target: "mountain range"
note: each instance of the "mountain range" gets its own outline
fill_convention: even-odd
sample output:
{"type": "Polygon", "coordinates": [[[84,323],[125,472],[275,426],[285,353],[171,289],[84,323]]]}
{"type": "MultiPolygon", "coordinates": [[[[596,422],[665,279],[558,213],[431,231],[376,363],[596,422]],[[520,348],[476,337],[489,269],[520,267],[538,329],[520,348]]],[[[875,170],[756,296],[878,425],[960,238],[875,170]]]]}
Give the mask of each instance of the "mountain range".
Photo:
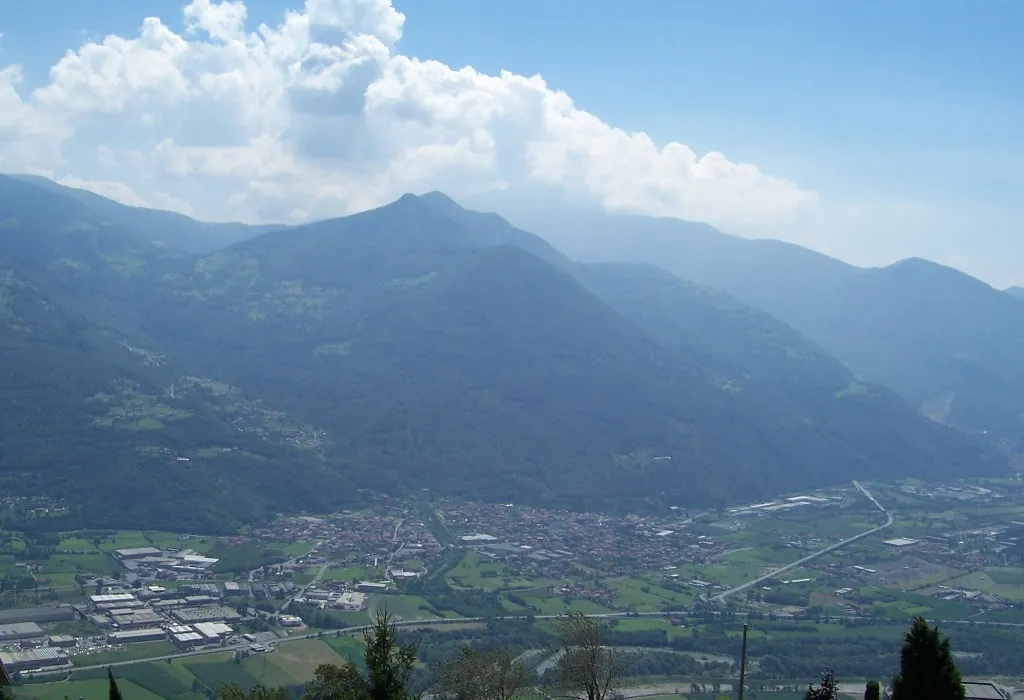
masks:
{"type": "Polygon", "coordinates": [[[945,478],[1000,471],[1006,457],[987,442],[929,420],[892,390],[858,377],[820,345],[766,311],[642,261],[583,264],[501,217],[465,209],[441,193],[404,197],[383,208],[292,228],[205,224],[179,215],[129,207],[33,178],[0,177],[0,351],[6,378],[0,387],[0,470],[6,493],[61,497],[68,509],[36,527],[134,526],[223,531],[282,510],[320,511],[359,499],[361,488],[411,493],[424,489],[455,496],[574,508],[633,510],[715,506],[859,478],[900,475],[945,478]]]}
{"type": "Polygon", "coordinates": [[[505,213],[513,223],[529,228],[574,259],[584,262],[644,263],[657,265],[681,278],[724,291],[792,326],[855,372],[858,377],[890,387],[926,416],[970,432],[991,434],[1014,446],[1024,433],[1024,306],[1020,289],[998,290],[958,270],[916,258],[879,268],[860,268],[796,245],[773,240],[752,240],[724,234],[708,225],[673,219],[611,214],[588,207],[566,204],[550,198],[533,207],[520,206],[521,202],[494,196],[478,203],[505,213]]]}

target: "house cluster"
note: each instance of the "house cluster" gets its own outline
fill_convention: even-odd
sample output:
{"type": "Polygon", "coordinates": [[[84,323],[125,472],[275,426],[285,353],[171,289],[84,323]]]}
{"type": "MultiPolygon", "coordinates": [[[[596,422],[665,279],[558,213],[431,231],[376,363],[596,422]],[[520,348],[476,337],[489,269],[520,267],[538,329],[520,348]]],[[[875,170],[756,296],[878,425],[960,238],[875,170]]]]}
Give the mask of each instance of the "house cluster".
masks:
{"type": "Polygon", "coordinates": [[[389,578],[395,580],[414,577],[423,571],[425,563],[440,555],[442,548],[416,504],[383,495],[374,495],[367,507],[354,511],[347,511],[321,517],[282,517],[253,533],[262,544],[285,542],[308,542],[319,543],[311,554],[286,564],[284,568],[300,569],[340,561],[369,566],[373,568],[387,564],[389,578]]]}

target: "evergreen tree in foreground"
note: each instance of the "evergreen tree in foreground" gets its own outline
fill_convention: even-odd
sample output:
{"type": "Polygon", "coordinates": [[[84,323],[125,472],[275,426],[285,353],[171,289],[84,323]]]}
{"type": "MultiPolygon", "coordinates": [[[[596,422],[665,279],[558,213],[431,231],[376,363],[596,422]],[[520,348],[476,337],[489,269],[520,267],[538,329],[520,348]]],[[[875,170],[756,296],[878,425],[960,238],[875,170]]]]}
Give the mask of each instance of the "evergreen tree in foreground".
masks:
{"type": "Polygon", "coordinates": [[[881,690],[879,682],[875,680],[869,680],[865,686],[864,700],[880,700],[881,696],[881,690]]]}
{"type": "Polygon", "coordinates": [[[813,685],[808,687],[803,700],[837,700],[838,696],[837,682],[834,674],[831,668],[827,666],[822,675],[822,682],[816,689],[813,685]]]}
{"type": "Polygon", "coordinates": [[[900,655],[900,672],[894,677],[892,685],[894,700],[965,700],[965,691],[960,674],[954,662],[949,638],[940,635],[937,627],[932,627],[921,617],[916,617],[906,636],[900,655]]]}
{"type": "Polygon", "coordinates": [[[108,666],[109,692],[109,700],[123,700],[123,698],[112,673],[112,669],[108,666]]]}

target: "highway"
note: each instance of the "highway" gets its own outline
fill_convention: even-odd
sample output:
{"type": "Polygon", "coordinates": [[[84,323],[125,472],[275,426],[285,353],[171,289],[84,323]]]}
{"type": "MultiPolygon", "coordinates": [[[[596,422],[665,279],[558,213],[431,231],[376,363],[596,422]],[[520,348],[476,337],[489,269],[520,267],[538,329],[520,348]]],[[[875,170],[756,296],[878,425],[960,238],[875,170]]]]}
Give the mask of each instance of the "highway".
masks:
{"type": "Polygon", "coordinates": [[[861,533],[824,548],[784,566],[774,570],[768,574],[760,577],[735,588],[726,591],[712,598],[716,602],[724,604],[728,597],[764,582],[775,578],[779,575],[848,545],[852,543],[881,531],[893,524],[893,516],[873,496],[870,492],[857,481],[853,481],[854,486],[860,491],[881,511],[886,515],[887,520],[884,524],[861,533]]]}

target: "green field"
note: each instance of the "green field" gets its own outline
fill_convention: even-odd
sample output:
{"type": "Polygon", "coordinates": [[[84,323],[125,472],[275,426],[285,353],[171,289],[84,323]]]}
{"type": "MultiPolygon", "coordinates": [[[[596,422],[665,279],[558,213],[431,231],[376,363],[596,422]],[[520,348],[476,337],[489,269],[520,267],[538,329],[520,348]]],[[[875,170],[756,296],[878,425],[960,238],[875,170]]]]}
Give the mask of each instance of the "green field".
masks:
{"type": "Polygon", "coordinates": [[[150,545],[160,549],[182,549],[186,547],[186,543],[180,539],[182,536],[176,533],[158,532],[146,532],[144,534],[150,545]]]}
{"type": "Polygon", "coordinates": [[[58,548],[62,551],[76,552],[81,551],[89,551],[87,552],[97,551],[96,547],[91,541],[78,537],[62,537],[58,548]]]}
{"type": "Polygon", "coordinates": [[[294,685],[295,680],[270,661],[275,654],[253,654],[242,660],[242,667],[249,675],[262,685],[269,688],[294,685]]]}
{"type": "Polygon", "coordinates": [[[214,690],[219,690],[221,686],[231,683],[236,683],[247,691],[258,684],[258,680],[249,674],[241,663],[231,660],[211,663],[194,662],[186,663],[186,668],[196,676],[204,685],[214,690]]]}
{"type": "Polygon", "coordinates": [[[144,663],[119,667],[116,673],[119,685],[123,679],[141,687],[156,695],[167,698],[173,697],[178,698],[186,694],[191,694],[192,678],[187,676],[183,677],[175,672],[173,664],[159,663],[144,663]]]}
{"type": "Polygon", "coordinates": [[[514,588],[522,588],[540,584],[513,575],[506,564],[493,561],[476,552],[468,552],[458,565],[448,572],[447,579],[454,588],[476,588],[491,591],[514,588]]]}
{"type": "Polygon", "coordinates": [[[672,625],[668,620],[661,618],[625,618],[615,620],[613,624],[614,629],[622,631],[638,631],[665,630],[670,639],[678,637],[687,637],[692,635],[692,630],[687,627],[681,627],[672,625]]]}
{"type": "Polygon", "coordinates": [[[325,636],[323,641],[342,657],[361,665],[363,664],[363,657],[365,650],[365,644],[361,638],[343,634],[340,636],[325,636]]]}
{"type": "Polygon", "coordinates": [[[328,581],[334,581],[347,582],[368,580],[371,576],[369,567],[357,565],[341,568],[328,568],[324,574],[323,580],[328,581]]]}
{"type": "Polygon", "coordinates": [[[679,610],[689,607],[696,595],[691,592],[681,593],[662,587],[643,579],[624,579],[610,583],[611,587],[619,594],[614,603],[619,607],[633,609],[640,612],[651,612],[669,609],[679,610]]]}
{"type": "Polygon", "coordinates": [[[274,653],[267,656],[267,662],[277,668],[288,677],[292,678],[294,683],[302,683],[312,678],[317,667],[323,664],[341,665],[347,660],[322,640],[310,639],[279,644],[274,653]]]}
{"type": "MultiPolygon", "coordinates": [[[[80,698],[84,700],[106,700],[109,696],[109,685],[106,678],[23,686],[16,689],[15,698],[31,698],[37,700],[64,700],[68,698],[80,698]]],[[[135,700],[164,700],[164,696],[158,695],[132,682],[126,680],[118,682],[119,688],[126,699],[135,700]]]]}
{"type": "Polygon", "coordinates": [[[81,554],[55,553],[47,559],[40,562],[39,576],[52,579],[52,585],[75,585],[74,574],[110,576],[117,572],[126,571],[121,565],[108,555],[98,551],[91,554],[81,554]]]}
{"type": "Polygon", "coordinates": [[[983,571],[971,573],[949,581],[946,585],[959,588],[977,590],[1018,602],[1024,602],[1024,570],[1008,568],[1007,569],[987,568],[983,571]]]}
{"type": "Polygon", "coordinates": [[[134,531],[123,531],[114,536],[104,538],[98,548],[105,552],[112,552],[118,549],[146,547],[151,546],[151,543],[142,532],[134,531]]]}
{"type": "MultiPolygon", "coordinates": [[[[375,610],[380,607],[384,607],[399,620],[416,620],[437,619],[438,616],[423,608],[430,606],[428,602],[424,597],[409,595],[381,595],[372,597],[370,608],[375,610]]],[[[367,622],[370,617],[366,616],[367,622]]]]}

